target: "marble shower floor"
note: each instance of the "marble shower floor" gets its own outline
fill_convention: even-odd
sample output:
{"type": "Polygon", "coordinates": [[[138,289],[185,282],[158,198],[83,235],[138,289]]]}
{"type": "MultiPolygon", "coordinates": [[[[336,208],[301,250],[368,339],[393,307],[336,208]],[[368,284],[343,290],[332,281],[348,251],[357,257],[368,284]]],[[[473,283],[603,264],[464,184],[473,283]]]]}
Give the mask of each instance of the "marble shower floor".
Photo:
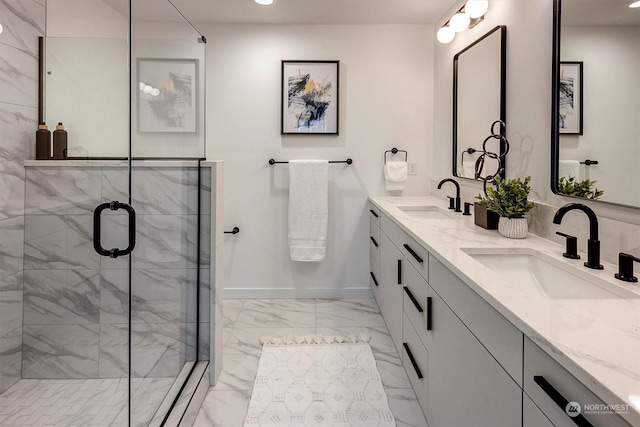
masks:
{"type": "MultiPolygon", "coordinates": [[[[123,379],[85,379],[55,380],[23,379],[0,395],[0,426],[14,427],[25,426],[127,426],[127,399],[128,389],[127,378],[123,379]]],[[[132,411],[132,425],[146,427],[174,381],[174,378],[146,378],[132,380],[132,389],[134,404],[132,411]]]]}
{"type": "Polygon", "coordinates": [[[374,299],[348,299],[338,300],[316,299],[271,299],[267,300],[224,300],[224,319],[225,323],[223,371],[217,385],[209,390],[194,424],[195,427],[239,427],[243,425],[251,394],[261,351],[259,336],[270,335],[334,334],[367,333],[373,338],[370,343],[387,396],[398,427],[426,427],[426,422],[376,303],[374,299]]]}

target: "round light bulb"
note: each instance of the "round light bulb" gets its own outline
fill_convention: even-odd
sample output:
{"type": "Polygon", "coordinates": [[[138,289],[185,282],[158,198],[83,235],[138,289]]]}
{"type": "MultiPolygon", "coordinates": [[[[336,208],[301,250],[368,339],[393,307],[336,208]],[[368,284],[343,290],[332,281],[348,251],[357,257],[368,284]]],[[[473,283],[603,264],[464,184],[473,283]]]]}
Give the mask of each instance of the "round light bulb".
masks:
{"type": "Polygon", "coordinates": [[[443,44],[446,44],[450,42],[454,39],[455,35],[455,31],[450,27],[446,26],[439,29],[436,35],[438,41],[443,44]]]}
{"type": "Polygon", "coordinates": [[[468,0],[465,5],[464,10],[466,15],[473,19],[478,18],[482,16],[487,12],[488,8],[488,0],[468,0]]]}
{"type": "Polygon", "coordinates": [[[467,29],[470,23],[470,18],[464,13],[457,13],[452,16],[449,22],[449,26],[456,32],[461,32],[467,29]]]}
{"type": "MultiPolygon", "coordinates": [[[[636,1],[632,3],[629,6],[629,8],[640,8],[640,1],[636,1]]],[[[0,31],[1,33],[1,29],[0,31]]]]}
{"type": "Polygon", "coordinates": [[[143,93],[147,94],[151,94],[152,90],[153,92],[153,87],[149,85],[146,85],[144,89],[143,88],[143,93]]]}
{"type": "Polygon", "coordinates": [[[255,0],[256,3],[260,5],[271,5],[273,2],[273,0],[255,0]]]}

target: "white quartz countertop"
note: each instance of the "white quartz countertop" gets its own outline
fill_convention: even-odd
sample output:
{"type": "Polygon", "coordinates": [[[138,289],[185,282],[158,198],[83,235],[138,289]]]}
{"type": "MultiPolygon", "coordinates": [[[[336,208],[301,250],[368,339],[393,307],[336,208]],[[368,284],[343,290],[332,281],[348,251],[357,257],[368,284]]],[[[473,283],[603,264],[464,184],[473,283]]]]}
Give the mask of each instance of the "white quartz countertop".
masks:
{"type": "MultiPolygon", "coordinates": [[[[590,270],[582,266],[587,254],[582,254],[582,260],[570,260],[563,257],[564,247],[558,244],[531,234],[525,239],[510,239],[500,236],[497,230],[486,230],[475,225],[472,216],[461,216],[456,220],[441,220],[419,219],[410,216],[397,207],[431,205],[447,209],[444,201],[433,197],[372,197],[368,199],[434,256],[451,270],[499,312],[606,403],[611,404],[628,404],[628,413],[619,413],[632,425],[640,425],[640,299],[552,299],[524,291],[503,281],[493,272],[462,250],[466,248],[529,248],[581,269],[610,283],[612,288],[619,287],[640,295],[640,285],[623,282],[612,277],[618,271],[616,265],[602,261],[605,270],[590,270]]],[[[557,227],[550,222],[549,227],[557,227]]]]}

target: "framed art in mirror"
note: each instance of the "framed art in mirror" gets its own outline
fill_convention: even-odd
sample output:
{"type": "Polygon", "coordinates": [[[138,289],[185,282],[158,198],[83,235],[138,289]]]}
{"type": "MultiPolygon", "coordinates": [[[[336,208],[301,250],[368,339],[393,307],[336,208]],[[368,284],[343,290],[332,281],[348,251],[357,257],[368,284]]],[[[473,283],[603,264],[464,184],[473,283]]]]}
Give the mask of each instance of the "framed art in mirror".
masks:
{"type": "Polygon", "coordinates": [[[583,135],[583,62],[560,62],[559,91],[559,113],[558,117],[559,123],[558,128],[560,134],[566,134],[583,135]]]}

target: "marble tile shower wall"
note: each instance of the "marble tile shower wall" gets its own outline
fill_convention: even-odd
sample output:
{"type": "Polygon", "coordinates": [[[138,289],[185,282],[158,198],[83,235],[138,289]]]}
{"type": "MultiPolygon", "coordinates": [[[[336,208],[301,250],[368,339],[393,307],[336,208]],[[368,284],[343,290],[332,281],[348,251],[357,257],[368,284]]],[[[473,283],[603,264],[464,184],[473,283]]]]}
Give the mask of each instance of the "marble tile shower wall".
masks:
{"type": "Polygon", "coordinates": [[[24,0],[0,0],[0,21],[5,28],[0,38],[0,394],[20,379],[22,354],[23,252],[24,219],[23,215],[24,197],[24,173],[23,160],[32,158],[34,133],[37,126],[37,103],[38,37],[44,35],[45,21],[45,8],[42,1],[24,0]]]}
{"type": "MultiPolygon", "coordinates": [[[[93,211],[98,204],[114,200],[127,201],[128,176],[126,167],[27,167],[26,179],[24,265],[24,322],[22,368],[22,378],[116,378],[126,376],[128,368],[128,312],[129,304],[128,257],[113,259],[99,256],[93,249],[93,211]]],[[[195,360],[197,277],[197,167],[134,167],[132,171],[132,204],[136,210],[137,224],[136,247],[132,255],[131,304],[132,375],[136,377],[171,377],[177,374],[185,362],[195,360]]],[[[202,186],[200,298],[202,302],[200,335],[207,342],[208,333],[210,202],[210,184],[202,186]]],[[[122,211],[104,211],[102,217],[102,246],[125,248],[128,243],[128,216],[122,211]]],[[[210,170],[202,168],[202,183],[211,183],[210,170]]]]}

